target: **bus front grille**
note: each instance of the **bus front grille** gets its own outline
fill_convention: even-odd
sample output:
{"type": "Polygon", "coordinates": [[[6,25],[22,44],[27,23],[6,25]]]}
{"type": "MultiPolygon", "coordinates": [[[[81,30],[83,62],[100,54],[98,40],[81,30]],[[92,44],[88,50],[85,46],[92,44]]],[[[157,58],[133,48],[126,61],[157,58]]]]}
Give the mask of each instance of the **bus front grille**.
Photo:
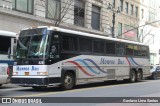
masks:
{"type": "Polygon", "coordinates": [[[11,82],[14,84],[18,84],[22,85],[20,84],[25,85],[26,84],[27,85],[31,84],[36,85],[44,85],[48,84],[48,83],[47,79],[41,78],[12,78],[11,82]]]}

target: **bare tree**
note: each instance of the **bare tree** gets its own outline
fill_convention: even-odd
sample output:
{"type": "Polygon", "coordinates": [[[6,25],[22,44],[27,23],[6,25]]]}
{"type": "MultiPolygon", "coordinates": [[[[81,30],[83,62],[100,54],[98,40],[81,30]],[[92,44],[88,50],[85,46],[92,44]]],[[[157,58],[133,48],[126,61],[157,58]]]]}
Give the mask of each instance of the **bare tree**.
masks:
{"type": "MultiPolygon", "coordinates": [[[[55,0],[55,1],[60,3],[60,12],[56,13],[58,12],[54,9],[56,8],[53,8],[51,4],[48,4],[48,7],[52,10],[50,11],[47,9],[46,10],[47,14],[49,14],[52,21],[51,24],[57,27],[63,22],[70,18],[71,17],[65,17],[67,13],[68,15],[69,11],[74,11],[72,8],[74,4],[74,1],[76,0],[55,0]],[[56,11],[54,14],[52,13],[51,12],[52,11],[56,11]],[[57,19],[54,18],[57,17],[57,19]],[[57,15],[59,16],[56,16],[57,15]]],[[[46,5],[47,5],[45,1],[47,0],[40,0],[41,5],[44,7],[46,7],[46,5]]]]}
{"type": "Polygon", "coordinates": [[[128,30],[125,32],[120,35],[122,35],[130,31],[137,29],[137,31],[140,27],[145,33],[138,33],[137,38],[138,41],[143,43],[148,44],[150,41],[150,43],[154,43],[154,34],[152,34],[152,30],[154,29],[147,30],[149,29],[145,30],[147,28],[144,28],[148,25],[159,22],[160,20],[155,21],[148,23],[147,23],[143,25],[138,26],[140,25],[139,24],[138,20],[134,22],[136,23],[132,24],[133,28],[133,29],[128,30]]]}

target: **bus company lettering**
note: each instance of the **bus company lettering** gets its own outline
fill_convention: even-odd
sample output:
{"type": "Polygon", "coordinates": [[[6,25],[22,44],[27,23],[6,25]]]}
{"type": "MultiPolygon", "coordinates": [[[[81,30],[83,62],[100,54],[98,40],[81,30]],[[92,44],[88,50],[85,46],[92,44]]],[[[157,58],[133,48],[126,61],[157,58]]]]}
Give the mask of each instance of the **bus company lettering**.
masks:
{"type": "Polygon", "coordinates": [[[19,66],[15,69],[18,71],[29,71],[29,67],[19,67],[19,66]]]}
{"type": "Polygon", "coordinates": [[[124,64],[124,61],[120,59],[118,59],[118,64],[124,64]]]}
{"type": "Polygon", "coordinates": [[[108,60],[104,58],[101,58],[100,64],[115,64],[115,60],[108,60]]]}
{"type": "Polygon", "coordinates": [[[19,67],[19,65],[16,69],[18,70],[16,71],[38,71],[39,69],[39,67],[31,66],[33,67],[19,67]]]}
{"type": "MultiPolygon", "coordinates": [[[[101,58],[100,64],[116,64],[116,63],[115,60],[108,60],[104,58],[101,58]]],[[[118,63],[117,64],[124,64],[124,61],[120,59],[118,59],[118,63]]]]}
{"type": "Polygon", "coordinates": [[[38,71],[39,69],[39,67],[32,66],[31,72],[32,71],[38,71]]]}

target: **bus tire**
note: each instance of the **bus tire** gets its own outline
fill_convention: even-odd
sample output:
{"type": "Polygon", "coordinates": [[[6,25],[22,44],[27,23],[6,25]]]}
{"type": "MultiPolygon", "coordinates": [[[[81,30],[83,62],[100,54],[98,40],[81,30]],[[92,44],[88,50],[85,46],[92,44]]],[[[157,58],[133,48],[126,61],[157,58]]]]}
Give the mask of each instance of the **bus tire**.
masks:
{"type": "Polygon", "coordinates": [[[1,87],[3,85],[1,84],[0,84],[1,87]]]}
{"type": "Polygon", "coordinates": [[[136,73],[133,69],[132,71],[131,69],[130,74],[129,82],[134,83],[136,80],[136,73]]]}
{"type": "Polygon", "coordinates": [[[73,73],[71,72],[66,72],[63,76],[61,82],[61,89],[64,90],[69,90],[73,88],[75,84],[75,77],[73,73]]]}
{"type": "Polygon", "coordinates": [[[157,78],[156,72],[152,73],[151,79],[152,78],[154,80],[158,79],[157,78]]]}
{"type": "Polygon", "coordinates": [[[142,73],[139,69],[136,74],[136,81],[139,82],[142,80],[142,73]]]}

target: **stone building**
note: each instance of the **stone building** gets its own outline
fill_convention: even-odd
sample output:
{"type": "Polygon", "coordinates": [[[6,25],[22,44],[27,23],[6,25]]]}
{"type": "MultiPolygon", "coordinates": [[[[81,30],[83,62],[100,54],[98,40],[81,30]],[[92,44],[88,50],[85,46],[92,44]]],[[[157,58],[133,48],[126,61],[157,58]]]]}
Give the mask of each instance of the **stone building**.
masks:
{"type": "Polygon", "coordinates": [[[119,38],[126,39],[130,40],[137,41],[138,29],[137,27],[139,26],[139,19],[140,15],[139,17],[140,4],[140,0],[109,0],[110,5],[111,3],[112,9],[109,10],[109,27],[112,28],[113,24],[113,13],[115,13],[115,29],[114,27],[115,32],[115,36],[119,38]],[[118,13],[116,12],[119,11],[118,13]]]}
{"type": "Polygon", "coordinates": [[[109,36],[112,37],[113,29],[113,13],[115,13],[115,21],[114,33],[114,37],[131,40],[137,41],[137,37],[138,31],[135,27],[139,26],[138,25],[140,7],[140,0],[0,0],[0,29],[14,32],[18,32],[19,30],[27,27],[36,26],[44,26],[48,25],[53,26],[58,23],[60,27],[64,27],[76,30],[78,30],[86,32],[93,33],[105,36],[109,36]],[[112,8],[108,9],[110,3],[112,7],[112,8]],[[59,24],[58,20],[61,20],[60,24],[59,24]],[[117,11],[115,10],[120,10],[118,14],[117,11]]]}
{"type": "Polygon", "coordinates": [[[155,65],[156,64],[160,64],[160,39],[159,35],[160,31],[160,4],[159,0],[140,0],[140,11],[139,26],[144,26],[139,28],[139,35],[138,37],[139,41],[150,46],[150,63],[155,65]]]}
{"type": "Polygon", "coordinates": [[[107,6],[108,2],[105,0],[0,0],[0,30],[3,30],[10,31],[18,33],[21,29],[28,27],[35,26],[55,26],[59,25],[60,27],[64,27],[76,30],[78,30],[86,32],[94,33],[102,35],[107,36],[108,32],[107,28],[108,22],[108,13],[107,6]]]}

